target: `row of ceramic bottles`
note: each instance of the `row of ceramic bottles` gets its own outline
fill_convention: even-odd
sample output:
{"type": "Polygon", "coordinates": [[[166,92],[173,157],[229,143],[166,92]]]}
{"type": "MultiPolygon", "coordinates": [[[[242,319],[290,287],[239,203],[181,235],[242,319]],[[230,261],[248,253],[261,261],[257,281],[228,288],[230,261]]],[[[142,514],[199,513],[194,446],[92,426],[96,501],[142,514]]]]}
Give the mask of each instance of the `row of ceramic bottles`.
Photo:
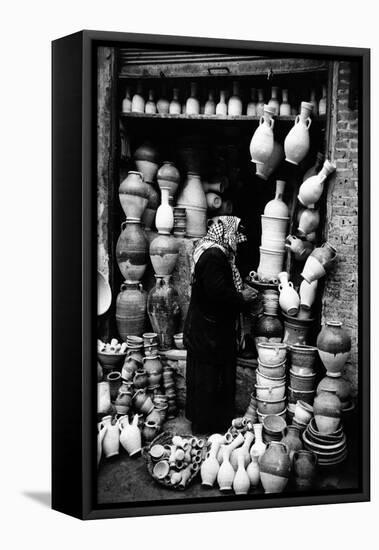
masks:
{"type": "MultiPolygon", "coordinates": [[[[244,114],[248,116],[262,116],[265,102],[263,89],[251,88],[250,100],[247,105],[245,114],[239,90],[239,83],[234,80],[232,94],[227,100],[227,90],[220,90],[219,95],[219,101],[216,103],[214,91],[209,91],[208,100],[203,104],[199,102],[196,82],[191,82],[190,95],[183,105],[179,99],[179,89],[174,87],[171,101],[163,97],[155,101],[154,92],[151,88],[148,93],[148,98],[146,102],[142,93],[142,84],[139,83],[135,95],[131,95],[130,87],[127,87],[125,97],[122,103],[122,113],[133,112],[151,114],[183,114],[194,115],[198,114],[240,116],[244,114]]],[[[288,89],[281,89],[281,102],[279,102],[280,91],[279,87],[271,87],[271,98],[267,101],[275,116],[288,116],[297,114],[296,106],[291,106],[288,100],[288,89]]],[[[322,87],[322,97],[317,101],[316,96],[316,91],[312,88],[309,101],[313,106],[313,114],[326,115],[326,86],[322,87]]]]}

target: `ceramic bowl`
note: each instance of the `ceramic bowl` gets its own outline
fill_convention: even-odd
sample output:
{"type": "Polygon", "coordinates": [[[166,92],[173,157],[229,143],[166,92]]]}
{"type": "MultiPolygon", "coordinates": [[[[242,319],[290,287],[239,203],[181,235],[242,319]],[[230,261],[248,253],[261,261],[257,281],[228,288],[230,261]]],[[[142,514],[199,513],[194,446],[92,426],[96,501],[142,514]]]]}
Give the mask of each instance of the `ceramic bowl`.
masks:
{"type": "Polygon", "coordinates": [[[255,384],[256,391],[256,395],[258,399],[267,400],[273,400],[271,401],[283,399],[285,395],[285,391],[286,387],[285,382],[284,382],[279,385],[266,386],[262,386],[255,384]]]}
{"type": "Polygon", "coordinates": [[[259,359],[263,364],[268,365],[276,365],[281,364],[285,361],[287,353],[287,345],[283,343],[264,343],[262,342],[257,344],[257,350],[259,359]]]}
{"type": "Polygon", "coordinates": [[[272,436],[279,435],[283,436],[285,429],[287,425],[285,421],[282,416],[274,415],[268,415],[264,418],[263,423],[264,431],[268,434],[272,436]]]}
{"type": "Polygon", "coordinates": [[[284,376],[276,378],[274,377],[267,376],[263,374],[257,369],[256,372],[256,379],[257,385],[262,386],[268,387],[271,386],[276,386],[280,385],[286,381],[286,377],[284,376]]]}
{"type": "Polygon", "coordinates": [[[99,361],[104,369],[110,370],[117,369],[121,370],[121,368],[127,354],[126,353],[111,353],[101,352],[97,351],[99,361]]]}
{"type": "Polygon", "coordinates": [[[298,391],[311,391],[315,389],[315,385],[316,373],[308,374],[298,374],[294,372],[292,368],[290,370],[290,386],[293,390],[298,391]]]}
{"type": "Polygon", "coordinates": [[[278,400],[264,400],[256,398],[258,408],[258,412],[266,415],[275,414],[279,414],[285,407],[286,397],[278,400]]]}
{"type": "Polygon", "coordinates": [[[312,372],[318,355],[318,351],[317,347],[301,344],[291,344],[289,347],[289,352],[291,360],[291,366],[292,370],[295,367],[302,369],[307,369],[312,372]]]}
{"type": "Polygon", "coordinates": [[[165,449],[163,446],[163,445],[158,444],[151,446],[149,453],[153,460],[159,460],[165,453],[165,449]]]}
{"type": "Polygon", "coordinates": [[[167,461],[163,460],[156,463],[153,469],[153,475],[158,479],[164,479],[169,472],[169,464],[167,461]]]}
{"type": "Polygon", "coordinates": [[[181,350],[185,349],[185,347],[183,341],[183,333],[179,333],[174,335],[174,340],[175,346],[176,348],[181,350]]]}
{"type": "Polygon", "coordinates": [[[260,373],[266,376],[273,378],[279,378],[284,376],[286,372],[286,363],[284,360],[282,363],[275,365],[267,365],[258,360],[258,365],[259,365],[258,369],[260,373]]]}

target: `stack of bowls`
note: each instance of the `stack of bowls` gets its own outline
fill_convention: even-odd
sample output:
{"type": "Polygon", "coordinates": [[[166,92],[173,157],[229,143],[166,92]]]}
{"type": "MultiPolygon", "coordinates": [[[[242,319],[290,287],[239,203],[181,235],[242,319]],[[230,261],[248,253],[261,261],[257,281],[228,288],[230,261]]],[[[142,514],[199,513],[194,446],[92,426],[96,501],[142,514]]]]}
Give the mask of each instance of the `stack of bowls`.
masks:
{"type": "Polygon", "coordinates": [[[182,207],[175,207],[173,208],[174,216],[174,223],[173,232],[174,236],[179,237],[185,237],[186,235],[186,209],[182,207]]]}
{"type": "Polygon", "coordinates": [[[286,380],[286,363],[287,345],[280,343],[263,343],[261,342],[257,344],[258,356],[258,367],[256,375],[257,380],[255,385],[257,409],[258,418],[261,423],[267,415],[277,415],[285,418],[286,412],[285,382],[286,380]]]}
{"type": "Polygon", "coordinates": [[[314,400],[316,385],[316,378],[317,374],[315,370],[315,366],[317,358],[317,347],[299,344],[294,344],[289,346],[290,364],[290,381],[288,389],[288,393],[289,411],[290,415],[294,413],[296,404],[299,400],[312,405],[314,400]]]}
{"type": "Polygon", "coordinates": [[[284,435],[285,431],[287,425],[285,421],[281,416],[273,415],[267,415],[263,420],[263,440],[266,444],[272,441],[281,441],[284,435]]]}
{"type": "Polygon", "coordinates": [[[127,354],[129,355],[134,352],[141,355],[141,359],[143,355],[143,350],[144,342],[142,337],[132,335],[128,335],[126,340],[127,346],[127,354]]]}
{"type": "Polygon", "coordinates": [[[302,435],[305,449],[313,452],[317,456],[319,466],[333,466],[339,464],[345,460],[347,455],[347,446],[346,437],[341,425],[335,432],[329,434],[321,434],[318,430],[314,418],[312,418],[302,435]]]}

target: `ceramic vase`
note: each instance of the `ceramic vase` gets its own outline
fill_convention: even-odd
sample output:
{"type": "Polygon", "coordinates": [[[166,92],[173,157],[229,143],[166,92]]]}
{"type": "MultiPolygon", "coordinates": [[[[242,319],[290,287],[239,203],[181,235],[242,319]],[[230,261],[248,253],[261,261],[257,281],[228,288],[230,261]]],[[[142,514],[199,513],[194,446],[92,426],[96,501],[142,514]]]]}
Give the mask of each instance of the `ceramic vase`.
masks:
{"type": "Polygon", "coordinates": [[[296,450],[293,455],[293,468],[295,485],[298,490],[308,490],[312,488],[316,476],[317,470],[317,458],[316,454],[310,451],[306,450],[296,450]]]}
{"type": "Polygon", "coordinates": [[[138,171],[142,173],[145,182],[149,183],[153,183],[158,170],[159,155],[155,147],[149,142],[145,142],[135,150],[133,157],[138,171]]]}
{"type": "Polygon", "coordinates": [[[148,99],[145,104],[145,113],[148,114],[155,114],[157,111],[156,102],[155,104],[154,97],[154,92],[151,88],[148,93],[148,99]]]}
{"type": "Polygon", "coordinates": [[[143,289],[141,284],[137,283],[123,283],[116,300],[116,322],[118,331],[122,341],[126,341],[128,335],[140,335],[144,332],[146,319],[146,306],[147,294],[143,289]]]}
{"type": "Polygon", "coordinates": [[[178,170],[175,166],[171,161],[164,161],[162,165],[159,169],[157,173],[157,181],[160,188],[162,191],[162,188],[169,189],[169,196],[170,200],[173,200],[179,185],[180,179],[180,174],[178,170]]]}
{"type": "Polygon", "coordinates": [[[350,402],[351,396],[351,386],[350,382],[341,376],[337,377],[331,377],[330,375],[326,375],[319,383],[316,390],[316,394],[318,394],[322,391],[329,390],[333,392],[337,395],[341,402],[342,410],[346,408],[350,402]]]}
{"type": "Polygon", "coordinates": [[[169,105],[169,113],[172,114],[180,114],[181,112],[181,105],[179,99],[179,89],[174,87],[173,92],[173,97],[169,105]]]}
{"type": "Polygon", "coordinates": [[[121,233],[116,244],[116,259],[120,270],[126,282],[139,282],[142,278],[146,270],[148,259],[148,242],[139,219],[130,218],[121,224],[121,233]]]}
{"type": "Polygon", "coordinates": [[[288,235],[285,240],[285,248],[291,251],[296,260],[304,262],[314,249],[313,244],[294,235],[288,235]]]}
{"type": "Polygon", "coordinates": [[[274,141],[273,151],[268,159],[262,164],[256,164],[256,175],[265,181],[267,181],[270,177],[275,171],[277,169],[284,158],[284,150],[282,145],[278,142],[274,141]]]}
{"type": "Polygon", "coordinates": [[[340,424],[341,412],[341,401],[333,390],[323,390],[315,397],[313,405],[314,418],[319,432],[324,435],[330,434],[336,431],[340,424]]]}
{"type": "Polygon", "coordinates": [[[139,415],[135,414],[131,423],[129,423],[129,417],[125,416],[119,419],[119,425],[121,432],[119,438],[121,444],[126,451],[130,457],[135,456],[141,452],[142,445],[141,444],[141,433],[138,427],[138,416],[139,415]]]}
{"type": "Polygon", "coordinates": [[[106,430],[105,434],[103,438],[103,452],[105,457],[108,458],[119,454],[119,428],[118,423],[112,424],[112,418],[110,415],[103,417],[102,422],[106,430]]]}
{"type": "Polygon", "coordinates": [[[220,436],[221,439],[212,442],[208,457],[206,459],[201,465],[200,471],[202,483],[203,486],[213,487],[214,483],[215,483],[220,466],[217,457],[221,444],[225,440],[220,436]]]}
{"type": "Polygon", "coordinates": [[[234,450],[231,454],[230,458],[230,462],[234,469],[237,470],[238,464],[238,456],[242,453],[244,461],[244,465],[246,468],[250,460],[250,448],[252,443],[254,439],[254,434],[248,430],[245,434],[245,439],[241,447],[234,450]]]}
{"type": "Polygon", "coordinates": [[[279,288],[280,295],[279,300],[279,304],[281,308],[287,315],[294,316],[298,314],[300,304],[300,300],[299,296],[293,287],[292,282],[288,281],[288,272],[282,272],[277,275],[280,281],[279,288]]]}
{"type": "Polygon", "coordinates": [[[327,270],[331,267],[337,256],[337,252],[335,248],[327,242],[319,247],[315,248],[307,259],[302,272],[301,276],[309,283],[319,279],[325,276],[327,270]]]}
{"type": "Polygon", "coordinates": [[[260,479],[259,458],[256,454],[251,456],[251,461],[248,466],[246,470],[247,473],[249,478],[251,487],[255,488],[259,485],[260,479]]]}
{"type": "Polygon", "coordinates": [[[256,115],[260,117],[263,115],[265,103],[264,102],[264,93],[262,89],[258,89],[258,100],[256,106],[256,115]]]}
{"type": "Polygon", "coordinates": [[[221,445],[222,459],[222,463],[218,472],[217,476],[217,480],[219,487],[221,491],[227,491],[231,490],[235,474],[235,472],[230,462],[230,456],[232,451],[243,443],[244,439],[243,435],[241,433],[228,445],[221,445]]]}
{"type": "Polygon", "coordinates": [[[255,423],[253,426],[255,438],[254,444],[251,446],[250,451],[250,455],[252,459],[255,455],[258,459],[258,463],[266,450],[266,445],[263,441],[262,434],[263,426],[259,423],[255,423]]]}
{"type": "Polygon", "coordinates": [[[264,212],[265,216],[279,217],[280,218],[284,217],[288,218],[289,212],[288,207],[283,200],[284,191],[286,182],[282,180],[277,180],[276,185],[275,198],[268,202],[265,207],[264,212]]]}
{"type": "Polygon", "coordinates": [[[178,293],[171,282],[170,276],[166,276],[162,277],[156,276],[156,284],[149,293],[147,301],[147,308],[149,317],[153,330],[158,334],[159,346],[161,350],[172,349],[174,342],[173,337],[178,331],[180,319],[180,306],[178,293]]]}
{"type": "Polygon", "coordinates": [[[245,462],[243,454],[239,453],[238,456],[238,467],[235,475],[233,481],[233,489],[235,494],[238,495],[243,494],[247,494],[249,490],[250,486],[250,480],[246,470],[245,462]]]}
{"type": "Polygon", "coordinates": [[[146,416],[150,414],[154,408],[154,404],[150,397],[147,394],[145,388],[141,388],[136,390],[135,394],[133,396],[133,407],[138,413],[146,416]]]}
{"type": "Polygon", "coordinates": [[[320,215],[318,210],[313,207],[313,205],[309,205],[309,208],[303,209],[299,217],[298,230],[297,230],[299,235],[304,237],[308,234],[316,231],[319,225],[320,221],[320,215]]]}
{"type": "Polygon", "coordinates": [[[274,111],[267,106],[265,106],[263,115],[260,119],[259,125],[252,138],[250,146],[251,161],[257,164],[264,164],[270,157],[273,152],[274,144],[274,138],[273,134],[274,120],[272,117],[274,115],[274,111]]]}
{"type": "Polygon", "coordinates": [[[201,237],[205,235],[207,231],[207,220],[206,215],[207,207],[207,203],[204,191],[201,182],[200,175],[190,172],[189,172],[183,188],[177,200],[177,205],[186,208],[186,234],[190,237],[201,237]]]}
{"type": "Polygon", "coordinates": [[[348,357],[351,349],[351,338],[348,333],[343,327],[341,322],[337,321],[327,321],[320,332],[317,338],[317,347],[320,358],[326,369],[328,376],[334,377],[339,377],[348,357]]]}
{"type": "Polygon", "coordinates": [[[282,116],[290,116],[291,114],[291,107],[288,101],[288,90],[283,88],[282,93],[282,101],[279,108],[279,115],[282,116]]]}
{"type": "Polygon", "coordinates": [[[303,280],[300,286],[299,295],[300,293],[300,304],[302,308],[309,310],[311,309],[316,297],[318,282],[317,280],[313,281],[309,283],[305,280],[303,280]]]}
{"type": "Polygon", "coordinates": [[[265,493],[279,493],[283,491],[287,485],[290,472],[290,459],[287,453],[286,447],[282,442],[272,441],[269,444],[259,463],[260,469],[260,477],[265,493]]]}
{"type": "Polygon", "coordinates": [[[279,92],[279,88],[275,86],[274,85],[271,89],[271,97],[268,103],[268,105],[273,112],[274,117],[279,115],[279,110],[280,106],[278,98],[279,92]]]}
{"type": "Polygon", "coordinates": [[[336,167],[329,160],[325,160],[324,164],[320,172],[316,175],[310,177],[302,183],[299,189],[298,199],[303,206],[308,206],[313,205],[320,199],[323,192],[325,182],[329,175],[335,171],[336,167]]]}
{"type": "Polygon", "coordinates": [[[238,116],[242,115],[242,103],[241,99],[239,95],[239,85],[238,81],[234,81],[233,84],[233,89],[232,94],[228,101],[228,109],[227,114],[230,116],[238,116]]]}
{"type": "Polygon", "coordinates": [[[126,86],[125,96],[122,102],[122,112],[124,113],[128,113],[132,111],[132,104],[130,88],[128,85],[127,88],[126,86]]]}
{"type": "Polygon", "coordinates": [[[226,94],[225,90],[221,90],[220,92],[220,96],[218,104],[216,106],[216,115],[221,115],[225,116],[227,115],[227,111],[226,94]]]}
{"type": "Polygon", "coordinates": [[[191,82],[191,85],[190,90],[191,88],[190,97],[187,99],[186,104],[186,114],[189,115],[196,115],[200,113],[200,106],[199,101],[197,98],[197,86],[196,82],[191,82]]]}
{"type": "Polygon", "coordinates": [[[256,89],[251,87],[250,100],[247,106],[246,115],[249,116],[256,116],[257,114],[256,101],[256,89]]]}
{"type": "Polygon", "coordinates": [[[313,105],[307,102],[301,102],[301,109],[300,114],[296,116],[294,125],[286,137],[284,143],[284,149],[286,157],[285,160],[292,164],[297,165],[304,159],[308,152],[310,147],[309,130],[311,123],[310,114],[311,116],[313,105]]]}
{"type": "Polygon", "coordinates": [[[157,108],[157,112],[160,114],[168,114],[169,112],[169,107],[170,103],[167,98],[166,93],[166,86],[162,85],[162,93],[156,104],[157,108]]]}
{"type": "Polygon", "coordinates": [[[286,427],[286,435],[282,438],[281,442],[285,444],[287,448],[287,451],[289,455],[292,464],[294,452],[300,450],[304,447],[300,438],[300,429],[295,426],[291,425],[286,427]]]}
{"type": "Polygon", "coordinates": [[[322,86],[322,96],[320,100],[319,99],[318,110],[320,116],[326,115],[327,97],[326,90],[326,86],[322,86]]]}
{"type": "Polygon", "coordinates": [[[205,104],[204,109],[204,114],[207,115],[212,115],[216,114],[216,105],[214,99],[214,94],[212,90],[210,90],[208,96],[208,98],[205,104]]]}
{"type": "Polygon", "coordinates": [[[115,407],[118,415],[124,415],[128,413],[131,406],[132,400],[132,395],[130,391],[128,391],[121,387],[118,392],[115,402],[115,407]]]}
{"type": "Polygon", "coordinates": [[[150,242],[150,258],[156,275],[160,277],[171,275],[174,269],[179,253],[179,248],[178,241],[172,236],[161,234],[150,242]]]}
{"type": "Polygon", "coordinates": [[[149,231],[152,229],[155,219],[157,209],[159,205],[159,194],[152,185],[149,185],[149,192],[148,201],[145,209],[142,215],[141,221],[142,221],[145,231],[149,231]]]}
{"type": "Polygon", "coordinates": [[[305,318],[293,317],[286,315],[283,311],[284,327],[284,331],[283,342],[288,345],[293,344],[299,344],[306,345],[308,342],[309,333],[315,319],[309,318],[305,318]]]}
{"type": "Polygon", "coordinates": [[[163,235],[169,235],[171,232],[174,225],[174,221],[173,210],[169,202],[169,188],[161,187],[161,203],[158,208],[156,213],[155,222],[156,227],[159,233],[163,235]]]}
{"type": "Polygon", "coordinates": [[[144,183],[142,173],[133,171],[130,171],[119,187],[119,199],[124,212],[127,218],[134,218],[140,220],[148,202],[149,194],[149,188],[148,184],[144,183]]]}
{"type": "Polygon", "coordinates": [[[145,102],[144,98],[142,94],[142,83],[139,82],[137,86],[137,90],[135,94],[133,95],[132,99],[131,110],[132,112],[143,113],[145,112],[145,102]]]}
{"type": "Polygon", "coordinates": [[[109,383],[106,381],[97,383],[97,414],[105,414],[109,412],[111,408],[111,400],[109,383]]]}

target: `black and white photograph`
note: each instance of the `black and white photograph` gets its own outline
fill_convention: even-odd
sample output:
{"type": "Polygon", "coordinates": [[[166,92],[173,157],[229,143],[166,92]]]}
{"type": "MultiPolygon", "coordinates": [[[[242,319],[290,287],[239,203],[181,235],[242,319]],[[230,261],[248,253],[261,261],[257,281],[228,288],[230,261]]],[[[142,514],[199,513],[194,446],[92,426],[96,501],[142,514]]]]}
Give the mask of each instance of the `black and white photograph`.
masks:
{"type": "Polygon", "coordinates": [[[360,144],[362,112],[362,66],[355,58],[250,51],[124,45],[98,45],[96,52],[97,315],[97,458],[96,499],[99,506],[139,503],[161,503],[186,499],[196,502],[247,500],[254,506],[254,499],[353,493],[362,489],[362,364],[360,360],[360,144]]]}

